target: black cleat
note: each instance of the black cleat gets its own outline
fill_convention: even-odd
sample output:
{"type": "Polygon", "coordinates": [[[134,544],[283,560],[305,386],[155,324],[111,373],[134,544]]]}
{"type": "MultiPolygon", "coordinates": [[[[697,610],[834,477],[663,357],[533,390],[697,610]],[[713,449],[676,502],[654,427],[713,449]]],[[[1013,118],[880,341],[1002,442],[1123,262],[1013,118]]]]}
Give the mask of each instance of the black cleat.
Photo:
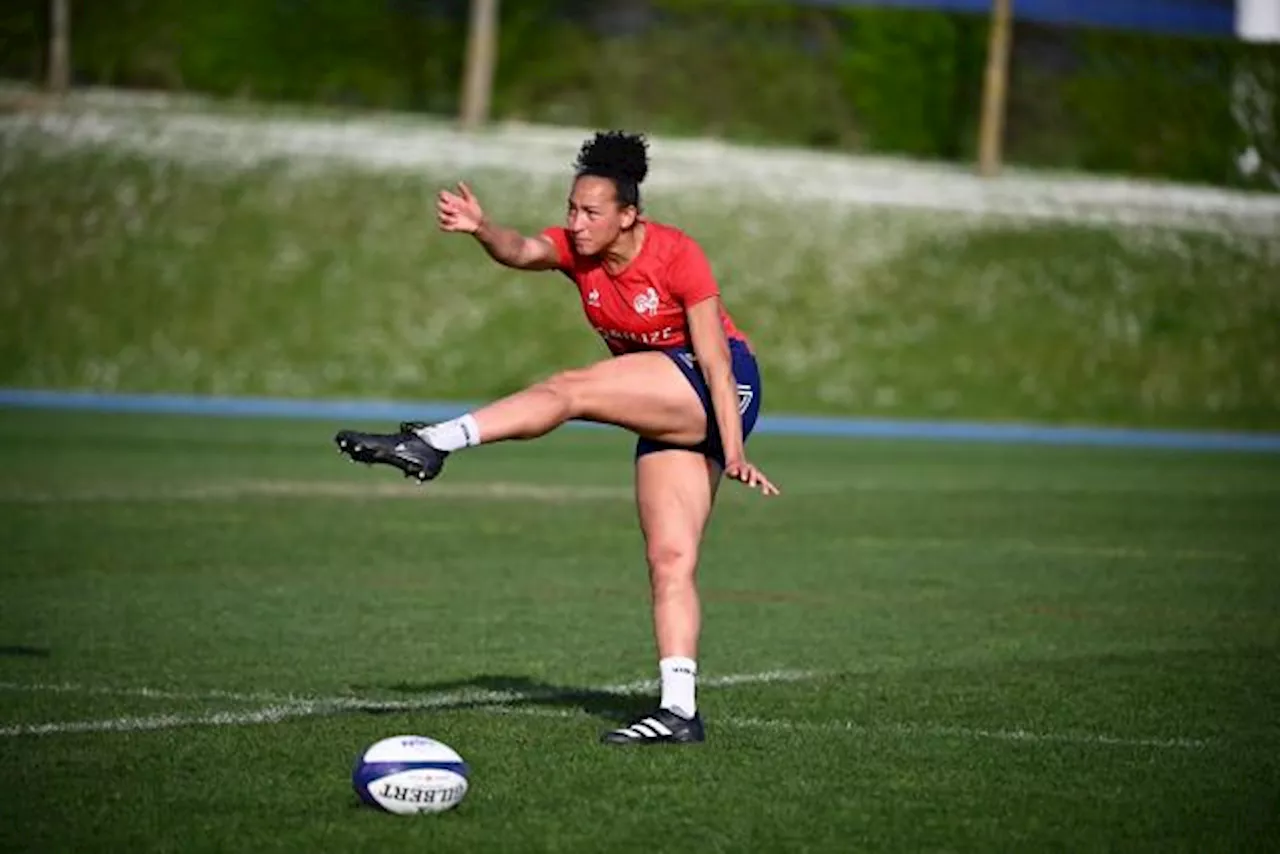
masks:
{"type": "Polygon", "coordinates": [[[386,434],[367,433],[345,430],[338,432],[334,438],[339,450],[356,462],[390,465],[402,471],[405,477],[411,477],[423,482],[433,479],[440,473],[448,453],[433,447],[413,432],[425,425],[415,422],[403,422],[398,433],[386,434]]]}
{"type": "Polygon", "coordinates": [[[680,744],[701,743],[706,739],[702,720],[696,713],[693,718],[685,718],[668,709],[660,709],[652,713],[638,718],[625,726],[606,733],[601,738],[602,743],[618,745],[635,744],[658,744],[671,743],[680,744]]]}

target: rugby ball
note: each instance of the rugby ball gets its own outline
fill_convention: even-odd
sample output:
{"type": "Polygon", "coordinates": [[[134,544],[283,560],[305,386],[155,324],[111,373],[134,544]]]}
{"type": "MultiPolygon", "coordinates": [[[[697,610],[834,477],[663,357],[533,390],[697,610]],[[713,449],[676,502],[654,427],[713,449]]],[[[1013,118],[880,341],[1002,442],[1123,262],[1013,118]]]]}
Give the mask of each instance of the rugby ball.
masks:
{"type": "Polygon", "coordinates": [[[402,815],[445,812],[459,805],[468,791],[468,767],[460,755],[448,745],[427,737],[416,735],[401,735],[380,740],[367,748],[358,759],[352,773],[353,788],[363,802],[382,811],[402,815]]]}

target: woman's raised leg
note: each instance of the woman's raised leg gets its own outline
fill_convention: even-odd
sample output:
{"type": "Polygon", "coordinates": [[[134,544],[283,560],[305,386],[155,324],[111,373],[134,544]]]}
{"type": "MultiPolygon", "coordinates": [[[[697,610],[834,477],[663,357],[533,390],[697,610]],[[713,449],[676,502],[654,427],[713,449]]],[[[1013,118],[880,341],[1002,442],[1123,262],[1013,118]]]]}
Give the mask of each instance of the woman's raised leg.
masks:
{"type": "Polygon", "coordinates": [[[396,433],[383,434],[344,430],[334,437],[340,451],[358,462],[388,464],[401,470],[405,475],[425,482],[438,476],[448,453],[470,446],[501,441],[538,438],[572,419],[617,425],[646,438],[679,445],[694,445],[706,438],[707,417],[697,393],[667,354],[650,351],[612,357],[585,368],[565,371],[468,414],[439,424],[404,423],[396,433]]]}

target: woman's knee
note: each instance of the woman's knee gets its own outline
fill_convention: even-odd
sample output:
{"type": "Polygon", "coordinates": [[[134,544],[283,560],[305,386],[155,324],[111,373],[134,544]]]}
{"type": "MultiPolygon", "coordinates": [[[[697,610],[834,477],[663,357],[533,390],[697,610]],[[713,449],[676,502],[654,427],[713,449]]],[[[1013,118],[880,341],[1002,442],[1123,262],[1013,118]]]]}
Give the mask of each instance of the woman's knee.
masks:
{"type": "Polygon", "coordinates": [[[539,383],[537,388],[554,397],[564,411],[566,418],[576,418],[584,414],[586,396],[584,392],[589,380],[586,369],[570,369],[555,374],[539,383]]]}
{"type": "Polygon", "coordinates": [[[647,544],[646,557],[649,566],[651,583],[655,591],[683,587],[693,583],[697,559],[697,543],[684,538],[664,538],[647,544]]]}

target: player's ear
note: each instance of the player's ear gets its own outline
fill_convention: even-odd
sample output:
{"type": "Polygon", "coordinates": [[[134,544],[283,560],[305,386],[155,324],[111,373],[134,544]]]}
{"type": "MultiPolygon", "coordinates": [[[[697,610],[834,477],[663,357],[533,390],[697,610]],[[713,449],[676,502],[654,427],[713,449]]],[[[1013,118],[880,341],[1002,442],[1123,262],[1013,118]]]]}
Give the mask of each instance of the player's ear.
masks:
{"type": "Polygon", "coordinates": [[[628,205],[623,207],[621,213],[620,222],[621,226],[624,230],[629,229],[634,225],[638,217],[638,209],[633,205],[628,205]]]}

